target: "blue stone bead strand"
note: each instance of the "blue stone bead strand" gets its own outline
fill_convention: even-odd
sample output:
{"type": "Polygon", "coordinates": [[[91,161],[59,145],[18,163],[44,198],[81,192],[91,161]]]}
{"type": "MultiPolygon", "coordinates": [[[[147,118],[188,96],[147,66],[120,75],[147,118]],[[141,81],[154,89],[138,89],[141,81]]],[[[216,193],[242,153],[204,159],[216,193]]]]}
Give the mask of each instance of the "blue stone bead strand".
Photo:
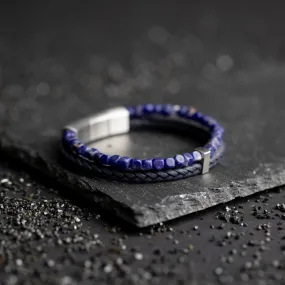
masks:
{"type": "MultiPolygon", "coordinates": [[[[146,104],[144,105],[140,105],[133,107],[128,107],[129,112],[130,114],[130,118],[138,118],[150,115],[155,115],[170,116],[177,115],[177,116],[190,121],[193,121],[209,129],[211,137],[211,139],[204,147],[210,150],[212,158],[221,145],[224,130],[213,118],[204,115],[200,112],[198,112],[195,108],[186,106],[173,105],[169,104],[146,104]]],[[[179,161],[177,161],[176,167],[181,166],[179,161]]],[[[168,168],[167,164],[165,164],[165,168],[168,168]]]]}
{"type": "Polygon", "coordinates": [[[128,109],[130,116],[130,118],[140,118],[149,115],[157,115],[170,116],[174,114],[175,114],[175,105],[167,104],[152,104],[148,103],[148,104],[134,106],[130,106],[126,108],[128,109]]]}
{"type": "MultiPolygon", "coordinates": [[[[173,157],[165,158],[150,158],[144,159],[132,158],[124,156],[114,155],[112,156],[104,154],[94,148],[89,148],[84,144],[78,140],[75,132],[69,129],[64,129],[62,143],[64,147],[68,148],[76,154],[88,160],[103,166],[107,166],[122,170],[131,171],[145,171],[181,168],[191,165],[202,159],[201,154],[197,151],[190,153],[178,154],[173,157]]],[[[165,117],[176,116],[191,121],[193,121],[209,129],[210,135],[210,140],[204,147],[211,151],[211,156],[212,158],[221,146],[223,138],[223,129],[213,118],[204,115],[192,107],[182,106],[167,104],[146,104],[133,107],[127,107],[130,117],[130,119],[146,117],[150,115],[160,115],[165,117]]]]}

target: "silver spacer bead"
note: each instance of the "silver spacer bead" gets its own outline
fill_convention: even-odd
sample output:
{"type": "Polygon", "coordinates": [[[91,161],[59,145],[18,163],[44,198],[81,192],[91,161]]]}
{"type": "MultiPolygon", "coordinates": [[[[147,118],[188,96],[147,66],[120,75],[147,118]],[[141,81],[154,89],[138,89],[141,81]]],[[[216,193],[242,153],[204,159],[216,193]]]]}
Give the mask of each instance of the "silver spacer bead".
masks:
{"type": "Polygon", "coordinates": [[[201,154],[203,162],[202,167],[202,174],[208,173],[210,168],[210,151],[208,149],[201,147],[194,149],[197,151],[201,154]]]}

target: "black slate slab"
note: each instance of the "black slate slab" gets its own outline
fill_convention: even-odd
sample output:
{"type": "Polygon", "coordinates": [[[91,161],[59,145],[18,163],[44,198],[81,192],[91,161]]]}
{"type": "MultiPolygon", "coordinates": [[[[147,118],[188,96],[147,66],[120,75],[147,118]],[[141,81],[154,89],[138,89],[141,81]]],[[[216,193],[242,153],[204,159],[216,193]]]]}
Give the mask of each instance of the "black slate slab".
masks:
{"type": "MultiPolygon", "coordinates": [[[[202,31],[198,22],[189,28],[183,28],[177,23],[172,26],[162,19],[159,27],[151,16],[144,25],[140,36],[133,32],[142,28],[127,18],[120,19],[121,26],[116,28],[105,25],[96,26],[84,21],[63,23],[56,16],[52,24],[47,17],[42,20],[52,25],[22,26],[21,34],[16,34],[16,40],[12,41],[11,36],[3,36],[1,52],[2,56],[1,127],[1,153],[17,158],[53,179],[71,188],[80,196],[85,196],[130,222],[141,227],[172,219],[241,197],[285,184],[284,121],[284,66],[273,59],[269,60],[256,50],[255,44],[243,36],[242,32],[237,33],[235,39],[243,40],[238,49],[231,39],[231,35],[223,25],[216,25],[216,20],[208,16],[208,20],[217,28],[209,33],[202,31]],[[61,127],[73,120],[111,106],[145,102],[166,102],[190,105],[216,118],[225,127],[227,148],[224,161],[209,174],[175,182],[144,185],[131,185],[87,178],[68,171],[57,162],[57,146],[61,127]],[[228,40],[221,48],[221,41],[216,45],[214,39],[220,32],[228,40]],[[65,33],[73,28],[71,39],[65,33]],[[240,55],[240,50],[246,51],[246,57],[240,55]],[[116,49],[112,44],[116,35],[116,49]],[[183,33],[173,33],[174,29],[183,33]],[[202,32],[196,38],[197,31],[202,32]],[[24,34],[25,39],[19,44],[24,34]]],[[[193,147],[196,143],[182,137],[164,133],[137,132],[99,143],[102,148],[113,153],[148,156],[173,154],[193,147]]],[[[226,14],[218,13],[217,17],[221,23],[228,19],[226,14]]]]}

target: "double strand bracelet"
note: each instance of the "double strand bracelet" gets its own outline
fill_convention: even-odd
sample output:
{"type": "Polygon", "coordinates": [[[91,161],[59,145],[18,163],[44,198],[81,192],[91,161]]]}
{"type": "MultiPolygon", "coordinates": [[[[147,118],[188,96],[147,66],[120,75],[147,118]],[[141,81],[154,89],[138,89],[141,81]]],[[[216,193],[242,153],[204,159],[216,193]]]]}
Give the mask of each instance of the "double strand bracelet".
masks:
{"type": "Polygon", "coordinates": [[[167,104],[146,104],[133,107],[122,107],[112,108],[84,119],[82,119],[67,126],[63,130],[60,150],[65,159],[82,170],[88,171],[97,176],[114,180],[137,183],[167,181],[176,180],[200,174],[204,174],[219,161],[224,151],[223,134],[224,130],[213,118],[204,115],[191,107],[167,104]],[[193,152],[178,154],[173,157],[163,158],[148,158],[144,159],[132,158],[125,156],[104,154],[95,148],[89,148],[86,144],[105,138],[116,135],[127,133],[130,129],[130,120],[147,118],[153,116],[174,119],[192,122],[206,129],[210,134],[210,139],[207,144],[202,147],[196,148],[193,152]]]}

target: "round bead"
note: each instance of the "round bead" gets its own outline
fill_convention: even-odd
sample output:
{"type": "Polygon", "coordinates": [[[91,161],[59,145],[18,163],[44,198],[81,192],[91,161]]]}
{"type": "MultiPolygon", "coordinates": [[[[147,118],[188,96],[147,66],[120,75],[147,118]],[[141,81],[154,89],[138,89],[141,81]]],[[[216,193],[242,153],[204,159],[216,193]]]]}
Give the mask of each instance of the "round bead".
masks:
{"type": "Polygon", "coordinates": [[[146,114],[150,114],[154,113],[155,109],[153,104],[145,104],[143,108],[144,113],[146,114]]]}
{"type": "Polygon", "coordinates": [[[165,161],[165,168],[168,169],[175,168],[175,162],[174,158],[166,158],[165,161]]]}
{"type": "Polygon", "coordinates": [[[172,115],[174,109],[173,106],[174,105],[166,104],[162,106],[162,108],[161,113],[166,116],[168,116],[172,115]]]}
{"type": "Polygon", "coordinates": [[[198,161],[202,160],[202,156],[200,152],[196,151],[195,150],[192,154],[194,158],[194,161],[198,161]]]}
{"type": "Polygon", "coordinates": [[[192,120],[199,122],[200,122],[201,116],[201,114],[200,113],[196,111],[197,112],[195,112],[192,114],[188,115],[188,117],[192,120]]]}
{"type": "Polygon", "coordinates": [[[182,167],[186,165],[186,162],[184,156],[179,154],[180,155],[177,155],[173,158],[175,159],[175,163],[176,167],[182,167]]]}
{"type": "Polygon", "coordinates": [[[86,157],[87,155],[87,146],[83,144],[77,149],[77,152],[78,154],[83,156],[86,157]]]}
{"type": "Polygon", "coordinates": [[[201,124],[207,127],[209,126],[209,118],[206,116],[201,116],[200,121],[201,124]]]}
{"type": "Polygon", "coordinates": [[[162,107],[164,107],[160,104],[155,104],[154,107],[154,111],[156,114],[160,114],[162,111],[162,107]]]}
{"type": "Polygon", "coordinates": [[[118,161],[121,157],[118,155],[114,155],[110,157],[109,161],[109,165],[115,167],[117,166],[117,163],[118,161]]]}
{"type": "Polygon", "coordinates": [[[130,167],[134,170],[141,170],[142,168],[142,161],[139,159],[132,159],[130,163],[130,167]]]}
{"type": "Polygon", "coordinates": [[[71,131],[72,130],[65,129],[63,132],[63,139],[66,140],[74,139],[76,135],[75,132],[71,131]]]}
{"type": "Polygon", "coordinates": [[[143,105],[137,105],[135,109],[135,116],[137,117],[141,117],[143,114],[143,105]]]}
{"type": "Polygon", "coordinates": [[[117,167],[121,169],[121,170],[125,170],[129,169],[130,165],[130,160],[131,160],[130,158],[125,156],[126,157],[121,157],[117,162],[117,167]]]}
{"type": "Polygon", "coordinates": [[[159,170],[163,169],[164,167],[164,159],[162,158],[154,158],[153,161],[153,165],[154,169],[159,170]]]}
{"type": "Polygon", "coordinates": [[[92,148],[87,150],[87,155],[86,156],[88,159],[93,161],[94,159],[95,152],[96,153],[99,151],[95,148],[92,148]]]}
{"type": "Polygon", "coordinates": [[[84,145],[81,141],[77,140],[73,143],[72,148],[76,153],[78,153],[78,149],[84,145]]]}
{"type": "Polygon", "coordinates": [[[220,142],[216,137],[214,138],[210,141],[210,144],[216,149],[220,146],[220,142]]]}
{"type": "Polygon", "coordinates": [[[103,154],[104,153],[102,153],[98,151],[98,152],[95,153],[93,157],[94,161],[98,162],[96,163],[100,162],[100,159],[103,154]]]}
{"type": "Polygon", "coordinates": [[[67,145],[71,147],[78,142],[78,139],[74,138],[70,138],[72,139],[68,139],[64,141],[67,145]]]}
{"type": "Polygon", "coordinates": [[[142,162],[142,169],[145,170],[151,170],[152,168],[152,159],[143,159],[142,162]]]}
{"type": "Polygon", "coordinates": [[[189,109],[189,107],[185,106],[180,106],[179,111],[178,109],[177,113],[179,116],[185,118],[183,117],[187,117],[189,109]]]}
{"type": "Polygon", "coordinates": [[[135,115],[135,108],[131,106],[130,106],[128,107],[127,108],[127,109],[131,118],[132,117],[135,115]]]}
{"type": "Polygon", "coordinates": [[[77,144],[81,142],[76,138],[75,139],[71,139],[69,142],[69,145],[72,146],[76,145],[77,144]]]}
{"type": "Polygon", "coordinates": [[[213,118],[209,117],[208,116],[209,120],[209,123],[208,121],[210,129],[212,131],[217,127],[217,123],[213,118]]]}
{"type": "Polygon", "coordinates": [[[212,132],[211,137],[212,139],[217,138],[219,140],[221,140],[223,135],[223,130],[216,130],[212,132]]]}

